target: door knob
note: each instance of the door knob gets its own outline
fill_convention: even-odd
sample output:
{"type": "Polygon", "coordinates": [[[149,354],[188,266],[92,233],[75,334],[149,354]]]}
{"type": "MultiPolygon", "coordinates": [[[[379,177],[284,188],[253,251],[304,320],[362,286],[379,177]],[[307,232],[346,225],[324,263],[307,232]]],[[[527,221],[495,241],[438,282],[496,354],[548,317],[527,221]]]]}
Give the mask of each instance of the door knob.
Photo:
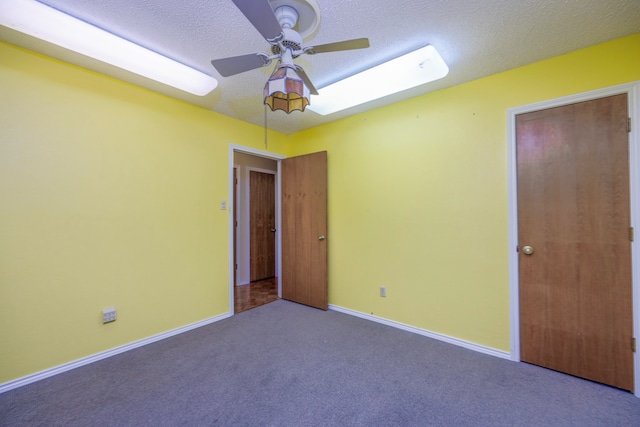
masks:
{"type": "Polygon", "coordinates": [[[527,246],[529,245],[522,247],[522,252],[526,255],[532,255],[534,252],[534,248],[531,246],[527,246]]]}
{"type": "Polygon", "coordinates": [[[275,228],[271,228],[271,232],[276,232],[276,229],[275,228]]]}
{"type": "Polygon", "coordinates": [[[318,240],[325,240],[325,236],[323,235],[322,235],[318,237],[318,240]]]}

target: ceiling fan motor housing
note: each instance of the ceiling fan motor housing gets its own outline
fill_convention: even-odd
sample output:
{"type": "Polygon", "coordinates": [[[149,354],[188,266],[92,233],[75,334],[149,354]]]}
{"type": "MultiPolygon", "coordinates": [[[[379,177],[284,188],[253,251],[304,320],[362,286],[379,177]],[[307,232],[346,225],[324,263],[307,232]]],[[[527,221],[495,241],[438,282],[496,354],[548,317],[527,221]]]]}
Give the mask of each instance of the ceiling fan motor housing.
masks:
{"type": "Polygon", "coordinates": [[[299,52],[299,54],[293,56],[296,57],[302,52],[302,45],[303,41],[301,36],[295,30],[288,28],[283,28],[282,32],[284,36],[282,40],[277,44],[272,45],[271,51],[275,55],[281,54],[281,45],[291,50],[292,53],[299,52]]]}

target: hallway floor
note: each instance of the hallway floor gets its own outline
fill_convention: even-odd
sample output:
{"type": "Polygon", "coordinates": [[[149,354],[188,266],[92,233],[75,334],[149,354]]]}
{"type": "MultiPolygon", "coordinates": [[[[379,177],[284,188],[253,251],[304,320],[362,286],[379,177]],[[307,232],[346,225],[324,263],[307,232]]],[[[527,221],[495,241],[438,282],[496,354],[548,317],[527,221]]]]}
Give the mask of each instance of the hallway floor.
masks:
{"type": "Polygon", "coordinates": [[[279,300],[278,293],[277,278],[267,279],[249,283],[251,284],[236,286],[234,289],[234,310],[236,314],[274,301],[279,300]]]}

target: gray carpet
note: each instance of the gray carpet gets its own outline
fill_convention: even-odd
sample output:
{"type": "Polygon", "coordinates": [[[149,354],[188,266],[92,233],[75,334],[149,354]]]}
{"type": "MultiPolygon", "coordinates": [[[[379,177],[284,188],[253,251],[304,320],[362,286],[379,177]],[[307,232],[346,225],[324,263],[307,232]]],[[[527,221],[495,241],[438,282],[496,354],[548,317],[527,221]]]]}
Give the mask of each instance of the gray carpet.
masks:
{"type": "Polygon", "coordinates": [[[0,426],[7,426],[430,426],[640,426],[640,401],[630,393],[526,364],[507,361],[333,311],[324,312],[286,301],[278,301],[221,321],[0,395],[0,426]]]}

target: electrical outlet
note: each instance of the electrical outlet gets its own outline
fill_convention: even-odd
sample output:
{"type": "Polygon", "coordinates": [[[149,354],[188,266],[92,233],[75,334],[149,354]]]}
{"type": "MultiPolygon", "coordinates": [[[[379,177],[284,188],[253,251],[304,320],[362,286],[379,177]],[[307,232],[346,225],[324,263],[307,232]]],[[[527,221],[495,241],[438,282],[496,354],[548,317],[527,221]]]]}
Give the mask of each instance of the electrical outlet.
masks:
{"type": "Polygon", "coordinates": [[[107,323],[112,322],[116,320],[116,311],[115,306],[111,308],[103,309],[102,314],[103,312],[103,323],[107,323]]]}
{"type": "Polygon", "coordinates": [[[380,287],[380,297],[386,297],[386,287],[380,287]]]}

